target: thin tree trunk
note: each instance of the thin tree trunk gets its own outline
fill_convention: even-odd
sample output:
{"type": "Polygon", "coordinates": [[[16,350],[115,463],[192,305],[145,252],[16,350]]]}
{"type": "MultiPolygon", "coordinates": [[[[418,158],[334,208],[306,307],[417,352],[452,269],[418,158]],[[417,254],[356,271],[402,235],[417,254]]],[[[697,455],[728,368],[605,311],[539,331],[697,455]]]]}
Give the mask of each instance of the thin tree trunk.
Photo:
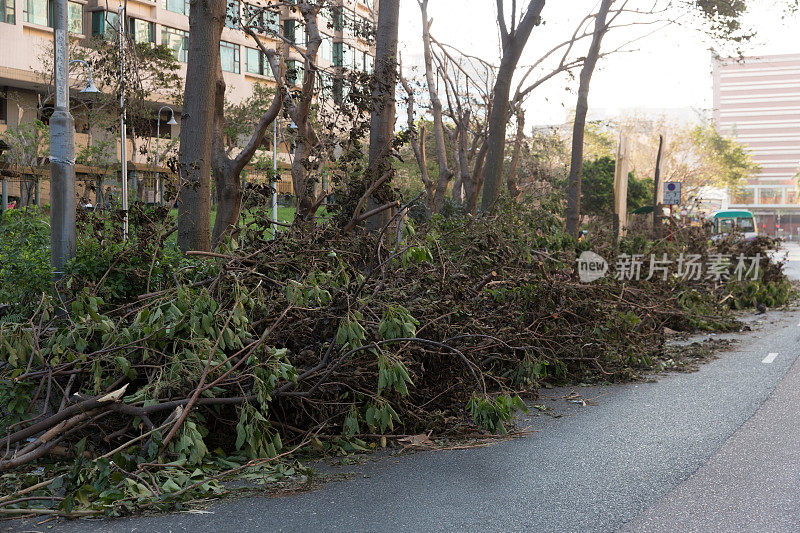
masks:
{"type": "Polygon", "coordinates": [[[438,163],[439,171],[433,199],[429,198],[431,209],[434,213],[440,210],[450,181],[454,175],[448,166],[447,153],[442,113],[442,104],[438,94],[433,68],[430,29],[431,21],[428,17],[427,8],[428,0],[420,0],[419,3],[421,11],[423,27],[423,40],[426,80],[434,122],[433,126],[438,155],[438,163]]]}
{"type": "Polygon", "coordinates": [[[591,44],[580,74],[580,79],[573,130],[571,164],[568,184],[567,207],[567,217],[566,224],[568,233],[577,238],[581,218],[580,210],[582,178],[583,154],[586,117],[588,110],[588,97],[591,78],[598,59],[602,40],[608,28],[606,19],[613,0],[602,0],[595,21],[595,27],[591,44]]]}
{"type": "Polygon", "coordinates": [[[513,156],[508,173],[507,181],[507,185],[510,196],[515,200],[520,196],[521,192],[518,185],[518,178],[517,174],[520,155],[521,150],[525,135],[524,136],[525,116],[524,111],[520,105],[517,110],[516,114],[517,120],[517,129],[513,156]]]}
{"type": "Polygon", "coordinates": [[[503,55],[492,95],[492,110],[489,121],[489,131],[487,140],[488,150],[483,171],[485,181],[481,208],[484,213],[492,210],[498,196],[501,183],[506,139],[511,82],[521,55],[533,29],[538,22],[546,0],[531,0],[518,26],[514,29],[513,22],[515,14],[512,14],[512,27],[509,32],[506,26],[503,10],[503,0],[497,0],[498,12],[498,21],[500,25],[503,55]]]}
{"type": "Polygon", "coordinates": [[[181,127],[179,157],[180,201],[178,219],[178,244],[182,251],[196,250],[208,251],[210,247],[210,191],[211,157],[214,104],[217,74],[220,60],[219,51],[220,38],[226,12],[226,0],[191,0],[189,20],[192,30],[189,36],[187,71],[181,127]]]}
{"type": "Polygon", "coordinates": [[[663,135],[659,135],[659,145],[656,162],[654,176],[653,207],[653,215],[652,219],[654,236],[656,239],[660,238],[661,230],[661,222],[660,218],[661,214],[661,210],[658,201],[660,182],[660,174],[663,146],[664,140],[663,135]]]}

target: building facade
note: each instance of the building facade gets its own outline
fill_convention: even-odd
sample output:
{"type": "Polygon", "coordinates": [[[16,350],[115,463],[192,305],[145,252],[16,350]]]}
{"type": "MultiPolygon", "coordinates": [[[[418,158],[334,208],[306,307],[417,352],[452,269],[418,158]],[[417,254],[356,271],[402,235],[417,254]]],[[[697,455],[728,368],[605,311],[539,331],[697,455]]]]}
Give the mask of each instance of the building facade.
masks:
{"type": "MultiPolygon", "coordinates": [[[[0,134],[21,124],[41,117],[42,108],[38,105],[50,82],[42,73],[47,70],[48,56],[52,54],[53,30],[53,0],[0,0],[0,134]]],[[[229,0],[226,24],[221,36],[220,57],[227,88],[226,97],[231,103],[239,103],[251,95],[255,83],[274,85],[275,81],[266,59],[251,38],[236,25],[237,18],[253,20],[260,26],[259,37],[266,47],[280,51],[283,69],[291,73],[291,80],[299,85],[303,78],[303,51],[307,42],[307,32],[300,13],[274,0],[229,0]]],[[[377,0],[330,0],[329,6],[320,12],[318,24],[323,41],[317,59],[321,71],[319,87],[332,86],[335,78],[346,70],[372,71],[374,61],[374,46],[353,29],[374,26],[377,21],[377,0]]],[[[180,67],[180,74],[185,80],[188,40],[191,30],[188,16],[189,0],[128,0],[125,29],[129,39],[137,42],[165,45],[172,49],[180,67]]],[[[120,18],[116,3],[110,4],[103,0],[69,0],[69,29],[72,39],[79,43],[94,37],[115,38],[120,18]]],[[[75,147],[79,149],[93,139],[117,135],[114,131],[89,132],[77,130],[75,147]]],[[[127,154],[134,172],[147,164],[147,157],[128,143],[127,154]]],[[[161,115],[160,136],[178,139],[180,125],[167,125],[169,114],[161,115]]],[[[176,120],[180,123],[180,111],[174,102],[162,101],[154,94],[152,105],[154,111],[163,105],[174,106],[176,120]]],[[[76,78],[71,85],[74,95],[81,88],[76,78]]],[[[283,144],[281,158],[287,159],[287,146],[283,144]]],[[[83,74],[78,67],[71,75],[83,74]]],[[[117,158],[121,150],[117,141],[117,158]]]]}
{"type": "Polygon", "coordinates": [[[752,210],[757,218],[760,232],[770,235],[797,237],[800,230],[800,200],[797,181],[800,168],[800,54],[749,57],[743,60],[723,59],[714,61],[714,121],[721,134],[734,138],[746,146],[760,169],[742,188],[731,195],[731,206],[752,210]]]}

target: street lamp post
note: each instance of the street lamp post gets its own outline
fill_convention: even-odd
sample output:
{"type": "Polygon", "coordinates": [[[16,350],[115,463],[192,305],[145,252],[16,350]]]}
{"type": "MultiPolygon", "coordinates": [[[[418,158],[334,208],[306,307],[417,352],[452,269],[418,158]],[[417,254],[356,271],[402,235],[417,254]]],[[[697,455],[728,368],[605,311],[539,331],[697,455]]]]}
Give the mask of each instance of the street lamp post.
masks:
{"type": "Polygon", "coordinates": [[[170,125],[177,125],[174,115],[174,110],[169,106],[164,105],[159,109],[157,117],[157,129],[156,150],[154,162],[154,175],[156,173],[157,187],[159,198],[159,203],[163,205],[164,203],[164,196],[163,183],[158,172],[159,154],[160,128],[161,114],[164,109],[168,109],[171,113],[171,117],[167,124],[170,125]]]}
{"type": "MultiPolygon", "coordinates": [[[[50,120],[51,228],[50,240],[51,248],[51,264],[54,280],[61,278],[67,261],[74,255],[76,239],[75,164],[75,137],[74,120],[69,110],[69,90],[68,67],[73,62],[68,62],[68,0],[54,0],[54,81],[56,97],[55,108],[50,120]]],[[[85,61],[75,60],[89,68],[89,83],[81,92],[90,93],[98,91],[93,82],[89,65],[85,61]]]]}
{"type": "Polygon", "coordinates": [[[273,191],[272,200],[273,238],[275,238],[277,230],[277,156],[278,152],[277,141],[277,116],[273,122],[273,176],[272,185],[273,191]]]}
{"type": "Polygon", "coordinates": [[[121,3],[118,7],[118,33],[119,49],[120,71],[120,119],[121,149],[120,153],[121,159],[121,167],[123,224],[123,240],[127,240],[128,236],[128,182],[127,167],[126,144],[126,120],[124,90],[125,86],[124,69],[124,51],[125,17],[125,9],[121,3]]]}

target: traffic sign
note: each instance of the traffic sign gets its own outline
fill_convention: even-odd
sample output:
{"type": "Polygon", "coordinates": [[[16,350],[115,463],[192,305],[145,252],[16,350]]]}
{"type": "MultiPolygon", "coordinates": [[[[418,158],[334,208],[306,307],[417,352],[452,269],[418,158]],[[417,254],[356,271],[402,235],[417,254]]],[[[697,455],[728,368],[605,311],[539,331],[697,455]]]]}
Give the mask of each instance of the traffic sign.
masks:
{"type": "Polygon", "coordinates": [[[664,182],[663,199],[663,205],[680,205],[681,201],[681,182],[664,182]]]}

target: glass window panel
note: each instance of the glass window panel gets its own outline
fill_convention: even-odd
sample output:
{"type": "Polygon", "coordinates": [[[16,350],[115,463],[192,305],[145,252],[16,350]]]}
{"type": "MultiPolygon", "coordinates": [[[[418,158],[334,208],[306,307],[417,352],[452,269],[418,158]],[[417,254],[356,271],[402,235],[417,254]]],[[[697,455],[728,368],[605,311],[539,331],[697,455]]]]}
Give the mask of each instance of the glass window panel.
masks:
{"type": "Polygon", "coordinates": [[[11,24],[15,24],[15,0],[0,0],[0,22],[3,22],[11,24]]]}
{"type": "Polygon", "coordinates": [[[131,19],[130,31],[136,43],[151,43],[155,42],[155,23],[138,19],[131,19]]]}
{"type": "Polygon", "coordinates": [[[761,188],[759,192],[759,204],[782,204],[782,188],[761,188]]]}
{"type": "Polygon", "coordinates": [[[342,67],[344,64],[344,46],[342,42],[334,42],[333,45],[333,62],[336,67],[342,67]]]}
{"type": "Polygon", "coordinates": [[[733,194],[733,198],[732,203],[735,205],[752,205],[754,202],[754,188],[744,188],[739,190],[738,190],[733,194]]]}
{"type": "Polygon", "coordinates": [[[82,5],[74,2],[68,2],[68,32],[76,34],[83,34],[83,12],[82,5]]]}
{"type": "Polygon", "coordinates": [[[332,37],[322,36],[322,41],[318,53],[318,57],[327,61],[333,62],[334,58],[333,53],[333,42],[332,37]]]}
{"type": "Polygon", "coordinates": [[[162,0],[162,7],[170,11],[174,12],[189,15],[189,0],[162,0]]]}
{"type": "Polygon", "coordinates": [[[262,74],[261,65],[261,55],[260,50],[255,49],[247,47],[245,49],[245,56],[246,72],[256,74],[262,74]]]}
{"type": "Polygon", "coordinates": [[[222,70],[227,72],[240,73],[239,64],[239,45],[222,41],[220,43],[220,54],[222,70]]]}
{"type": "Polygon", "coordinates": [[[229,0],[227,4],[227,10],[225,22],[225,26],[231,28],[235,28],[239,26],[240,16],[240,3],[236,0],[229,0]]]}
{"type": "Polygon", "coordinates": [[[48,26],[50,21],[50,15],[49,2],[46,0],[26,0],[24,14],[24,20],[27,22],[43,26],[48,26]]]}
{"type": "Polygon", "coordinates": [[[187,58],[188,40],[188,32],[181,30],[162,26],[161,39],[162,44],[172,49],[175,57],[178,61],[186,62],[187,58]]]}

